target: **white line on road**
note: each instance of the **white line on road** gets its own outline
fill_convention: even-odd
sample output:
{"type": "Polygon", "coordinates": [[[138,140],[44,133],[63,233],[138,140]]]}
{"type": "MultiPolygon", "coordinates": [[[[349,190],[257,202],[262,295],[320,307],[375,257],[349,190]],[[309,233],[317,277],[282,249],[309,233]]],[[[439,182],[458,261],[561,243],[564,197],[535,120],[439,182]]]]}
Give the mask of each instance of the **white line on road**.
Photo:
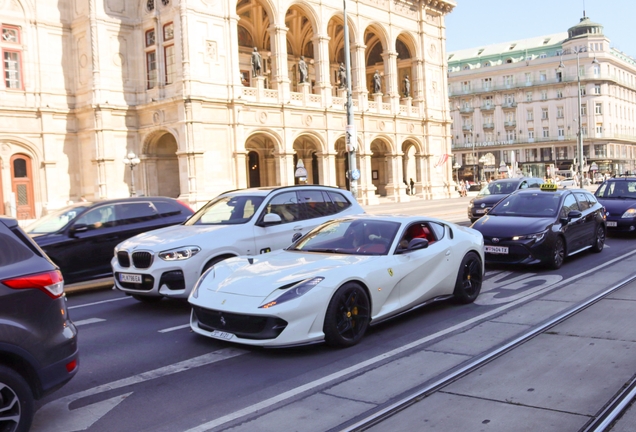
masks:
{"type": "Polygon", "coordinates": [[[74,309],[79,308],[96,305],[105,303],[118,301],[123,300],[130,299],[133,297],[128,296],[124,296],[126,297],[123,297],[112,299],[95,302],[91,303],[83,304],[84,305],[69,306],[68,309],[74,309]]]}
{"type": "Polygon", "coordinates": [[[79,326],[96,323],[106,321],[105,319],[97,318],[91,318],[83,320],[75,321],[72,322],[76,325],[74,326],[79,326]]]}
{"type": "Polygon", "coordinates": [[[186,324],[178,326],[177,326],[161,330],[157,331],[160,333],[165,333],[190,327],[190,324],[186,324]]]}
{"type": "Polygon", "coordinates": [[[461,329],[507,310],[539,295],[549,288],[553,289],[565,285],[574,280],[578,279],[616,262],[621,261],[630,256],[636,254],[636,250],[609,261],[603,264],[547,287],[542,290],[534,292],[525,297],[519,299],[466,321],[410,343],[352,366],[290,390],[242,409],[187,430],[186,432],[204,432],[232,421],[268,408],[276,404],[344,377],[350,374],[357,372],[364,368],[371,366],[440,337],[461,329]]]}

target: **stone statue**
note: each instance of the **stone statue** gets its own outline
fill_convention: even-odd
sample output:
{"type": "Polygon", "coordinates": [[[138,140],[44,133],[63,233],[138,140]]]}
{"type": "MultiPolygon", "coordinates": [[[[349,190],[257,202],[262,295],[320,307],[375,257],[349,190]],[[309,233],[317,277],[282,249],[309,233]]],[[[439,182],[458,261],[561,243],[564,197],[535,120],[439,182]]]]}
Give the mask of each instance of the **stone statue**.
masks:
{"type": "Polygon", "coordinates": [[[342,62],[339,67],[339,71],[338,74],[340,83],[339,88],[343,89],[347,88],[347,82],[345,66],[342,62]]]}
{"type": "Polygon", "coordinates": [[[254,47],[253,52],[251,57],[252,71],[252,77],[262,76],[262,60],[261,56],[256,47],[254,47]]]}
{"type": "Polygon", "coordinates": [[[410,82],[409,77],[410,76],[406,75],[403,81],[403,85],[404,97],[406,98],[410,97],[410,82]]]}
{"type": "Polygon", "coordinates": [[[380,93],[381,91],[381,78],[380,74],[378,70],[376,70],[374,75],[373,78],[373,93],[380,93]]]}
{"type": "Polygon", "coordinates": [[[300,77],[299,83],[307,83],[308,75],[308,68],[303,56],[301,56],[299,61],[298,66],[300,77]]]}

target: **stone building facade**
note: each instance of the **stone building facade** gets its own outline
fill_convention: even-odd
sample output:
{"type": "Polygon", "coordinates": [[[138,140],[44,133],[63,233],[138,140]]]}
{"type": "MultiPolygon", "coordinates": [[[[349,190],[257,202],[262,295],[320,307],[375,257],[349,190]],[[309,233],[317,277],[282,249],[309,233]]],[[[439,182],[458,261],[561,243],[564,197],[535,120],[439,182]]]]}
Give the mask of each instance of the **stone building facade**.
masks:
{"type": "MultiPolygon", "coordinates": [[[[237,188],[294,184],[296,163],[301,158],[308,171],[308,182],[347,188],[344,95],[337,71],[344,58],[343,1],[333,0],[0,0],[4,78],[0,91],[0,214],[12,214],[23,220],[35,218],[70,201],[128,196],[134,175],[135,194],[175,196],[195,207],[224,191],[237,188]],[[308,67],[307,83],[299,83],[298,61],[303,55],[308,67]],[[251,58],[255,47],[261,57],[262,70],[253,76],[251,58]],[[131,171],[122,161],[132,151],[142,162],[131,171]]],[[[353,100],[358,145],[357,164],[360,170],[359,202],[373,205],[381,195],[396,201],[409,200],[403,180],[415,180],[415,195],[424,198],[448,197],[452,173],[444,155],[451,153],[444,18],[456,6],[454,0],[360,0],[347,3],[353,100]],[[381,91],[373,93],[373,79],[376,69],[381,76],[381,91]],[[410,76],[410,94],[404,94],[404,79],[410,76]]]]}
{"type": "Polygon", "coordinates": [[[584,174],[621,174],[635,169],[636,149],[636,60],[610,46],[610,41],[604,34],[603,26],[585,17],[566,32],[475,48],[449,53],[449,97],[453,120],[452,146],[458,168],[455,173],[463,180],[482,180],[499,175],[500,167],[516,162],[523,174],[553,177],[557,174],[566,175],[578,170],[578,138],[580,118],[580,131],[583,138],[584,174]],[[581,97],[580,117],[578,97],[579,77],[581,97]]]}

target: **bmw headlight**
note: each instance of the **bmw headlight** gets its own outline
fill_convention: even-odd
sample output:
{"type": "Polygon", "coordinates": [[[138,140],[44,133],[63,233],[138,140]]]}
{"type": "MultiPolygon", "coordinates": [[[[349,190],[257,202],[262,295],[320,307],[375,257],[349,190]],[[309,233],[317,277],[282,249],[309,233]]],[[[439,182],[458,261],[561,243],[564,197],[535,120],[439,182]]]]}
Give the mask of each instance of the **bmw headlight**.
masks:
{"type": "Polygon", "coordinates": [[[281,295],[274,300],[271,301],[258,307],[261,308],[266,309],[274,306],[297,298],[303,295],[309,291],[323,280],[324,280],[324,277],[316,277],[304,280],[296,284],[291,287],[281,295]]]}
{"type": "Polygon", "coordinates": [[[166,261],[174,261],[185,260],[190,258],[200,252],[201,248],[197,246],[184,246],[182,247],[176,248],[169,250],[163,251],[158,254],[159,258],[166,261]]]}
{"type": "Polygon", "coordinates": [[[547,232],[547,230],[544,230],[544,231],[537,233],[526,235],[519,236],[515,236],[511,239],[514,241],[525,240],[533,240],[538,241],[542,240],[547,232]]]}
{"type": "Polygon", "coordinates": [[[622,216],[622,218],[632,218],[636,217],[636,209],[628,209],[622,216]]]}

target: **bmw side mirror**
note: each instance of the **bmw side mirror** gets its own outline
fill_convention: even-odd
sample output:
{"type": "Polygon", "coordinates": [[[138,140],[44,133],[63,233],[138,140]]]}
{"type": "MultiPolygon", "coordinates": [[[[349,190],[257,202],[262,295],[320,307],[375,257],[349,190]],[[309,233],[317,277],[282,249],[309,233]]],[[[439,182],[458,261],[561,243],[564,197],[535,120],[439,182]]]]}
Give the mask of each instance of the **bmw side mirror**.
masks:
{"type": "Polygon", "coordinates": [[[282,219],[281,218],[278,214],[274,213],[267,213],[263,218],[262,223],[261,221],[261,226],[269,226],[276,225],[282,223],[282,219]]]}

